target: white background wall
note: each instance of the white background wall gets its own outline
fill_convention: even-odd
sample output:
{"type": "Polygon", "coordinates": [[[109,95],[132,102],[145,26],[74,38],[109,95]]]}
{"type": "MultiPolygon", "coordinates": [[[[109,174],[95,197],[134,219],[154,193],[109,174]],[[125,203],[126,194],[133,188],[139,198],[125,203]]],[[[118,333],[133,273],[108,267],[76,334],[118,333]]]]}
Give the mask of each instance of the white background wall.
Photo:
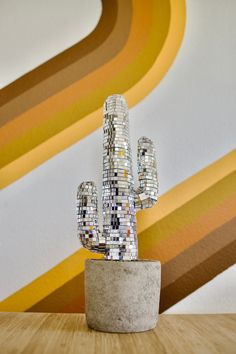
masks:
{"type": "Polygon", "coordinates": [[[78,0],[0,0],[0,88],[5,86],[16,79],[82,39],[88,35],[95,27],[101,15],[102,8],[100,0],[90,0],[88,1],[78,0]]]}
{"type": "MultiPolygon", "coordinates": [[[[187,0],[187,27],[182,47],[174,64],[159,86],[154,90],[140,103],[130,111],[131,134],[134,158],[137,138],[145,134],[154,140],[158,148],[160,186],[161,194],[233,149],[236,141],[235,97],[236,87],[236,26],[235,22],[236,0],[187,0]]],[[[80,246],[76,236],[75,199],[77,185],[84,180],[93,180],[101,187],[101,165],[102,133],[100,129],[89,136],[61,153],[2,191],[0,200],[1,216],[0,255],[0,300],[23,286],[77,250],[80,246]]],[[[66,33],[50,23],[50,15],[43,19],[43,25],[40,29],[40,21],[33,20],[40,11],[35,11],[38,2],[26,1],[20,2],[12,1],[0,1],[0,6],[11,12],[8,3],[21,7],[21,11],[15,11],[14,15],[31,17],[29,37],[22,53],[27,53],[27,44],[29,49],[29,57],[18,60],[21,56],[20,43],[25,41],[24,32],[9,30],[9,41],[0,39],[0,45],[11,59],[8,66],[7,54],[1,62],[2,84],[7,83],[28,70],[71,44],[91,31],[99,19],[101,7],[99,1],[42,1],[43,6],[47,6],[47,12],[54,14],[55,6],[62,25],[65,21],[66,33]],[[17,56],[12,56],[12,46],[18,46],[17,56]],[[34,38],[43,38],[39,46],[35,45],[34,38]],[[55,3],[65,4],[61,7],[57,7],[55,3]],[[60,38],[62,31],[64,35],[60,43],[60,38]],[[44,33],[43,37],[40,36],[40,30],[44,33]],[[52,51],[52,43],[56,44],[52,51]],[[32,47],[34,55],[30,55],[32,47]],[[68,22],[74,22],[69,27],[68,22]],[[50,36],[45,34],[51,32],[50,36]]],[[[167,312],[229,312],[236,311],[236,266],[229,269],[173,307],[167,312]]],[[[1,27],[3,14],[0,10],[0,21],[1,27]]],[[[9,22],[5,19],[5,27],[9,22]]]]}

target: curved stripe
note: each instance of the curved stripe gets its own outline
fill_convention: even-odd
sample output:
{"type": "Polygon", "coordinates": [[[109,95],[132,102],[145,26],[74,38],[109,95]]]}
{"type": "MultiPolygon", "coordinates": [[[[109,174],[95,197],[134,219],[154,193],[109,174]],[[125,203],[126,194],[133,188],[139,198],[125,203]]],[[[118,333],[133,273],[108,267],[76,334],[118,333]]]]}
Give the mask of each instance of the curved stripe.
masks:
{"type": "MultiPolygon", "coordinates": [[[[50,129],[51,134],[56,134],[47,141],[42,144],[36,130],[32,132],[25,144],[21,141],[15,144],[9,145],[4,154],[5,158],[2,162],[3,165],[8,164],[1,171],[1,186],[3,187],[10,183],[41,163],[86,135],[100,126],[101,122],[101,115],[100,109],[88,115],[88,101],[94,104],[93,109],[101,106],[102,102],[107,95],[118,90],[116,89],[121,87],[120,92],[124,92],[129,87],[131,88],[145,74],[141,71],[151,71],[147,77],[147,87],[144,79],[138,87],[134,87],[134,91],[128,91],[127,96],[131,106],[142,96],[146,94],[149,89],[153,88],[154,80],[156,85],[168,69],[175,56],[173,51],[181,42],[184,29],[185,10],[184,1],[180,0],[176,1],[171,1],[171,7],[173,11],[167,36],[170,40],[166,40],[164,46],[160,47],[160,43],[156,43],[155,35],[164,34],[157,25],[155,15],[160,14],[160,11],[153,11],[153,26],[144,50],[136,58],[137,68],[133,62],[114,80],[110,80],[109,85],[102,85],[101,89],[99,85],[104,78],[104,75],[99,75],[96,82],[97,90],[88,97],[82,99],[65,111],[58,113],[56,118],[46,122],[51,129],[54,121],[60,120],[63,124],[56,127],[56,130],[50,129]],[[155,61],[155,54],[153,59],[151,53],[158,47],[164,61],[163,65],[160,64],[156,75],[151,68],[157,70],[156,66],[150,63],[150,59],[155,61]],[[35,146],[39,145],[23,156],[29,147],[29,141],[35,146]],[[64,129],[66,124],[76,119],[78,121],[68,128],[64,129]],[[10,163],[17,155],[21,157],[10,163]],[[57,134],[55,133],[61,129],[65,130],[57,134]],[[148,79],[151,74],[152,80],[148,79]],[[139,92],[135,94],[137,88],[139,92]],[[80,116],[82,120],[78,120],[80,116]]],[[[110,63],[111,65],[107,75],[109,78],[119,68],[114,63],[110,63]]],[[[137,34],[133,41],[133,47],[137,48],[137,34]]],[[[40,130],[45,134],[49,134],[43,125],[40,130]]],[[[81,91],[76,90],[74,94],[76,98],[81,91]]],[[[135,2],[135,6],[140,6],[144,3],[135,2]]],[[[140,33],[140,26],[137,26],[136,33],[140,33]]],[[[46,114],[45,109],[40,111],[41,115],[46,114]]],[[[66,97],[69,99],[74,99],[73,95],[66,97]]],[[[163,8],[164,2],[158,4],[163,8]]],[[[134,16],[134,21],[139,17],[134,16]]],[[[147,5],[145,1],[145,12],[147,5]]],[[[140,16],[142,15],[144,11],[141,11],[140,16]]],[[[56,102],[56,106],[61,102],[56,102]]],[[[131,42],[128,41],[126,46],[131,42]]],[[[156,7],[158,2],[155,2],[156,7]]],[[[125,55],[126,59],[129,56],[125,55]]],[[[161,14],[165,13],[164,10],[161,14]]]]}
{"type": "MultiPolygon", "coordinates": [[[[37,125],[17,136],[13,141],[6,144],[1,148],[2,156],[0,163],[2,167],[41,143],[67,128],[72,124],[81,119],[95,109],[101,107],[106,96],[106,85],[109,86],[117,80],[120,81],[120,85],[116,85],[114,89],[119,91],[124,90],[119,86],[126,85],[128,80],[127,75],[123,76],[122,68],[126,69],[128,64],[132,63],[131,78],[133,70],[134,75],[142,75],[142,67],[137,67],[141,64],[139,58],[139,53],[144,54],[143,47],[148,39],[148,36],[151,30],[151,5],[150,0],[145,4],[146,16],[141,16],[142,6],[137,6],[138,2],[134,8],[133,19],[131,30],[128,41],[123,51],[107,64],[61,91],[57,94],[47,99],[40,105],[35,107],[19,117],[6,127],[1,130],[3,134],[1,137],[2,144],[8,138],[10,134],[17,134],[16,132],[23,129],[26,123],[37,123],[37,125]],[[137,41],[137,35],[138,25],[143,27],[142,36],[138,36],[139,40],[134,46],[134,41],[137,41]],[[142,18],[141,24],[139,17],[142,18]]],[[[148,61],[153,61],[155,57],[155,52],[156,46],[153,46],[148,61]]]]}
{"type": "MultiPolygon", "coordinates": [[[[8,100],[0,109],[0,125],[11,120],[25,111],[67,87],[103,65],[114,57],[124,46],[127,40],[131,25],[132,9],[131,0],[126,1],[125,3],[120,0],[112,2],[105,0],[103,2],[103,9],[101,18],[95,30],[86,38],[80,42],[21,78],[2,90],[1,95],[1,101],[8,100]]],[[[11,134],[8,138],[15,136],[11,134]]]]}
{"type": "Polygon", "coordinates": [[[33,87],[64,69],[85,55],[89,54],[91,51],[95,51],[106,39],[110,34],[115,26],[118,13],[118,1],[114,0],[113,4],[108,0],[102,0],[102,11],[100,19],[95,29],[85,38],[83,40],[64,51],[16,80],[5,87],[1,90],[0,107],[11,101],[15,98],[33,87]]]}

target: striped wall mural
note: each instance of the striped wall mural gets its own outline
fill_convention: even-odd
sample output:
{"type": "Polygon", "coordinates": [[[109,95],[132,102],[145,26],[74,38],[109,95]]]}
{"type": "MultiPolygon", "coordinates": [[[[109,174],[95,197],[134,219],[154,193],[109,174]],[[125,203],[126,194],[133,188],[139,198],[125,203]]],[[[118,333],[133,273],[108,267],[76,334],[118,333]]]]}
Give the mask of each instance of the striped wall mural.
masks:
{"type": "MultiPolygon", "coordinates": [[[[162,291],[160,311],[164,311],[189,294],[235,263],[236,247],[236,240],[235,236],[236,228],[236,150],[235,150],[175,187],[160,197],[159,203],[151,209],[138,213],[139,243],[140,258],[159,259],[162,263],[162,291]]],[[[83,289],[84,273],[84,259],[89,258],[101,257],[82,248],[74,254],[17,292],[0,303],[0,310],[13,311],[79,312],[84,311],[84,294],[83,289]]]]}
{"type": "MultiPolygon", "coordinates": [[[[1,90],[0,106],[0,187],[5,188],[54,156],[100,127],[102,122],[101,106],[106,96],[115,92],[124,94],[130,107],[141,101],[164,77],[174,60],[180,47],[184,34],[186,15],[184,0],[112,0],[102,0],[103,11],[98,25],[88,37],[17,80],[1,90]]],[[[164,311],[203,285],[236,262],[236,149],[174,187],[160,197],[158,204],[151,209],[140,212],[138,218],[139,252],[140,258],[160,259],[162,265],[162,287],[160,312],[164,311]]],[[[84,249],[79,250],[27,285],[0,302],[0,311],[80,312],[84,311],[84,262],[86,258],[101,257],[84,249]]]]}

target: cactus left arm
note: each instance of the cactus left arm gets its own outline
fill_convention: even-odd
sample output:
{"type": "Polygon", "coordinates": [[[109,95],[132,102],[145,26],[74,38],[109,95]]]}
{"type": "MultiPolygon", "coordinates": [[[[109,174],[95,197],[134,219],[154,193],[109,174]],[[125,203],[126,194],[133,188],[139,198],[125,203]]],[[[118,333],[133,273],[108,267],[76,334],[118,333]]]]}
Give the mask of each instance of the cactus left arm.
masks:
{"type": "Polygon", "coordinates": [[[155,150],[153,142],[149,139],[145,137],[141,137],[138,141],[138,172],[139,186],[135,193],[135,206],[137,211],[143,209],[152,207],[157,201],[158,189],[158,183],[157,170],[156,157],[155,150]]]}
{"type": "Polygon", "coordinates": [[[105,240],[102,236],[98,226],[98,211],[97,190],[94,182],[82,182],[78,188],[77,199],[77,211],[78,231],[78,235],[83,246],[87,249],[93,252],[100,253],[105,253],[105,240]]]}

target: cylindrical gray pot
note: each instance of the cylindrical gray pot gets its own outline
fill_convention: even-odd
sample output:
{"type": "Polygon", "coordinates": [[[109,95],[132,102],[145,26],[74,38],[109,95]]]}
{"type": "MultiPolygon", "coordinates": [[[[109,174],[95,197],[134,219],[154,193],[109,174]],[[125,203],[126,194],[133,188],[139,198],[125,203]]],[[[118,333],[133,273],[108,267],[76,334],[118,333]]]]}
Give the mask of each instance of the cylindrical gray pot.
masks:
{"type": "Polygon", "coordinates": [[[86,259],[85,272],[85,307],[87,323],[89,327],[99,331],[124,333],[129,332],[138,332],[152,329],[156,326],[158,317],[160,292],[161,266],[159,261],[144,260],[132,261],[115,261],[86,259]]]}

